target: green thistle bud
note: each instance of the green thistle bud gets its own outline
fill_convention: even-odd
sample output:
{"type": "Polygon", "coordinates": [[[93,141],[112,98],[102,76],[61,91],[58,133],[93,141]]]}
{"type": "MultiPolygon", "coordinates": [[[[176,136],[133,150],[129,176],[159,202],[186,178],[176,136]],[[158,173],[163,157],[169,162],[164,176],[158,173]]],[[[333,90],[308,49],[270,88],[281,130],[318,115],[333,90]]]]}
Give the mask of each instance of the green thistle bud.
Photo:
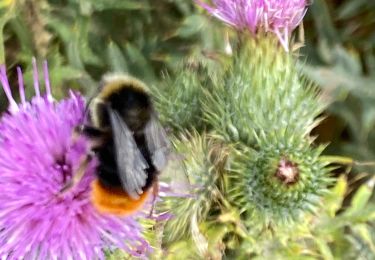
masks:
{"type": "Polygon", "coordinates": [[[228,199],[243,212],[243,220],[250,226],[257,223],[261,223],[265,225],[287,223],[297,219],[305,212],[310,212],[314,210],[320,197],[324,193],[329,182],[328,171],[319,157],[324,147],[313,148],[312,143],[313,139],[309,136],[310,130],[319,122],[317,118],[326,105],[321,102],[316,88],[303,79],[295,63],[293,54],[284,52],[276,43],[276,39],[267,36],[244,40],[234,57],[232,65],[223,78],[221,84],[215,85],[215,91],[208,95],[204,108],[207,123],[211,125],[216,135],[229,143],[237,143],[238,155],[233,160],[230,173],[231,179],[229,186],[228,199]]]}
{"type": "Polygon", "coordinates": [[[317,89],[302,77],[295,63],[293,54],[285,52],[281,47],[277,48],[277,40],[269,35],[255,39],[250,38],[242,39],[239,48],[232,59],[232,64],[221,79],[207,95],[204,105],[204,114],[206,122],[214,128],[216,133],[229,142],[235,142],[239,141],[252,147],[254,146],[255,137],[261,129],[264,133],[279,132],[292,132],[292,138],[305,138],[317,122],[316,118],[323,110],[325,105],[320,102],[317,89]]]}
{"type": "Polygon", "coordinates": [[[228,148],[224,147],[206,135],[200,135],[195,132],[192,134],[186,134],[181,136],[174,143],[177,152],[184,155],[185,159],[183,163],[185,170],[191,186],[190,196],[186,197],[177,197],[166,200],[159,206],[162,211],[169,211],[173,217],[166,223],[164,231],[164,243],[169,243],[185,237],[198,237],[199,229],[196,229],[202,221],[207,219],[212,211],[219,207],[217,202],[223,198],[224,175],[228,153],[228,148]]]}
{"type": "Polygon", "coordinates": [[[310,212],[314,211],[320,200],[320,196],[327,191],[326,187],[330,180],[328,174],[328,170],[325,168],[326,164],[321,161],[319,157],[323,147],[315,148],[310,148],[308,144],[303,147],[292,149],[285,147],[281,147],[274,143],[268,143],[268,146],[273,148],[267,148],[266,140],[263,140],[262,145],[265,149],[258,152],[251,151],[247,151],[240,153],[233,162],[230,175],[231,179],[228,197],[243,213],[243,218],[249,227],[261,223],[258,227],[267,226],[271,224],[290,224],[292,221],[297,220],[306,212],[310,212]]]}
{"type": "Polygon", "coordinates": [[[156,99],[156,105],[162,121],[165,125],[170,127],[176,132],[188,129],[195,129],[199,131],[204,128],[202,109],[202,101],[204,97],[204,91],[211,88],[211,86],[216,79],[216,75],[220,75],[220,64],[213,58],[202,56],[197,57],[193,57],[179,66],[176,71],[176,75],[173,79],[168,76],[166,76],[162,86],[154,89],[154,95],[156,99]]]}

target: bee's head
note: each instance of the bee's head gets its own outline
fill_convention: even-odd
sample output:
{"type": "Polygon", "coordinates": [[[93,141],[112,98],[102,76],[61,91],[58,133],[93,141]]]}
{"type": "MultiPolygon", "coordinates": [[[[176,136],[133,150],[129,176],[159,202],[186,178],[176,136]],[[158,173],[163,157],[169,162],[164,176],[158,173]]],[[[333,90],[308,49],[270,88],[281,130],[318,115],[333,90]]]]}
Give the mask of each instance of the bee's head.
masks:
{"type": "Polygon", "coordinates": [[[112,109],[118,112],[131,130],[134,131],[139,131],[146,125],[151,116],[152,110],[152,106],[150,97],[148,93],[148,87],[142,82],[137,79],[127,75],[109,74],[103,77],[101,84],[99,98],[109,105],[112,109]]]}
{"type": "Polygon", "coordinates": [[[129,86],[125,86],[119,90],[111,95],[108,100],[112,109],[116,110],[122,117],[130,129],[133,131],[141,130],[146,124],[150,118],[152,109],[151,104],[150,98],[146,92],[143,92],[129,86]]]}

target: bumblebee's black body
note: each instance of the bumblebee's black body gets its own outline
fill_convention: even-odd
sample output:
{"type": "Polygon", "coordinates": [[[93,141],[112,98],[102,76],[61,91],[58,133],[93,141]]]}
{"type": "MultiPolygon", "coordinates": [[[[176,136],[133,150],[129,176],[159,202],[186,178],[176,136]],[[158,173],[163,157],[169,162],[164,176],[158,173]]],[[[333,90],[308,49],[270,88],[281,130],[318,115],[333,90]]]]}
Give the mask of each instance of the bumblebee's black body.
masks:
{"type": "Polygon", "coordinates": [[[117,91],[106,97],[105,102],[96,104],[95,114],[90,116],[96,116],[100,128],[86,127],[84,131],[87,136],[103,138],[103,142],[100,146],[93,149],[99,160],[99,165],[97,171],[98,179],[104,186],[117,188],[122,186],[118,170],[115,150],[116,148],[114,142],[110,118],[108,111],[108,106],[122,117],[129,128],[133,132],[133,136],[139,150],[149,166],[145,170],[147,174],[146,185],[141,189],[147,190],[152,184],[158,173],[152,162],[150,152],[147,147],[146,140],[143,132],[146,125],[149,120],[152,113],[152,106],[149,96],[139,90],[129,86],[122,86],[121,90],[117,91]]]}
{"type": "Polygon", "coordinates": [[[89,138],[92,142],[92,149],[99,161],[97,172],[100,188],[125,192],[131,199],[136,200],[156,182],[157,174],[166,166],[169,144],[165,132],[159,124],[146,87],[140,80],[127,76],[112,75],[104,77],[99,94],[91,102],[89,108],[91,121],[89,125],[81,126],[79,132],[89,138]]]}
{"type": "MultiPolygon", "coordinates": [[[[121,182],[120,180],[114,153],[114,148],[113,139],[111,141],[105,144],[101,148],[94,149],[97,154],[100,163],[97,170],[97,174],[98,178],[102,185],[106,186],[109,188],[121,188],[121,182]]],[[[144,151],[143,155],[149,164],[149,168],[146,169],[147,174],[147,178],[145,186],[141,189],[145,190],[149,189],[152,185],[158,173],[155,168],[151,163],[150,158],[147,151],[144,151]]],[[[136,143],[141,146],[143,144],[136,143]]]]}
{"type": "MultiPolygon", "coordinates": [[[[110,75],[104,77],[99,94],[92,101],[89,106],[90,118],[89,124],[78,126],[75,133],[86,136],[91,142],[91,148],[98,160],[97,177],[92,184],[91,198],[94,206],[101,212],[122,215],[131,214],[140,208],[145,202],[149,193],[149,189],[153,186],[154,196],[157,192],[157,176],[166,166],[170,146],[165,132],[159,124],[146,87],[141,81],[126,75],[110,75]]],[[[75,174],[63,187],[60,191],[60,195],[72,189],[84,175],[87,165],[94,155],[86,154],[75,174]]]]}

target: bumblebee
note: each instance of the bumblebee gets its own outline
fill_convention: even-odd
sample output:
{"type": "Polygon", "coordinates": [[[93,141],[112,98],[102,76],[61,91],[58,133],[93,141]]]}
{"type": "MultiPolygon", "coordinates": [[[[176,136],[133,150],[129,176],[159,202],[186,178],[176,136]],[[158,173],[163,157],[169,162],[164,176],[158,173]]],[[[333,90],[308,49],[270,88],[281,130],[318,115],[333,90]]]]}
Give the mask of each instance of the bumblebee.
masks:
{"type": "Polygon", "coordinates": [[[61,191],[63,193],[72,188],[83,176],[87,165],[94,156],[98,157],[97,177],[92,184],[92,192],[91,196],[93,204],[100,212],[121,215],[127,215],[141,209],[152,188],[155,197],[158,190],[158,175],[166,165],[169,157],[170,145],[166,134],[159,122],[146,85],[137,79],[127,75],[105,75],[100,85],[99,94],[93,98],[89,105],[89,124],[79,125],[75,132],[88,138],[91,142],[91,151],[82,162],[74,177],[65,185],[61,191]]]}

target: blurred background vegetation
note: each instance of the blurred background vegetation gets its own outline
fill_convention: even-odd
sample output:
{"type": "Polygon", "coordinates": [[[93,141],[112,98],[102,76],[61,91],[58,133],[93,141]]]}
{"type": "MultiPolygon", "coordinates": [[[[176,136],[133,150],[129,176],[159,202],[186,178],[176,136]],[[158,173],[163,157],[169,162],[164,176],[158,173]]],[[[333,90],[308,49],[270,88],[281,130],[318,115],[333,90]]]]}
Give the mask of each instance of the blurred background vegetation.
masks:
{"type": "MultiPolygon", "coordinates": [[[[31,58],[35,56],[39,60],[48,59],[54,96],[61,99],[70,88],[78,90],[90,96],[95,92],[98,80],[106,72],[127,72],[142,79],[151,85],[157,85],[167,75],[173,76],[182,61],[198,55],[209,57],[227,49],[226,37],[230,30],[206,14],[190,0],[122,0],[1,0],[0,5],[0,61],[6,64],[10,77],[16,87],[15,67],[20,65],[26,73],[27,95],[32,96],[31,58]]],[[[321,88],[330,105],[324,114],[325,119],[314,131],[318,143],[328,143],[325,154],[345,156],[348,160],[341,159],[336,171],[339,181],[318,220],[314,220],[317,229],[306,237],[303,229],[288,246],[286,251],[279,250],[280,256],[294,257],[303,252],[312,252],[308,255],[331,259],[375,259],[374,211],[373,182],[375,150],[375,1],[361,0],[314,0],[304,20],[305,46],[300,50],[299,64],[304,74],[321,88]]],[[[0,107],[2,111],[8,106],[1,92],[0,107]]],[[[273,245],[283,245],[284,241],[277,241],[273,245]]]]}

